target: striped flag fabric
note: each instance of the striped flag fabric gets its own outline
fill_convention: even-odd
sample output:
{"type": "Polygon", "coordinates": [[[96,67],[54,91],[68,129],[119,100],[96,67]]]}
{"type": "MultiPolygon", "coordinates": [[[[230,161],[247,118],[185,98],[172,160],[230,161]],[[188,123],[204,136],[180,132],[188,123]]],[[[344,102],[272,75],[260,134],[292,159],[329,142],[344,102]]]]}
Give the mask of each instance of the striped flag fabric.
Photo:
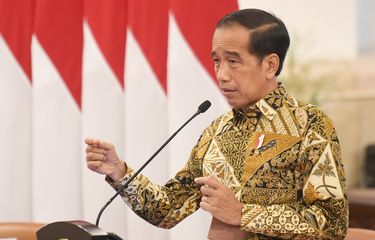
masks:
{"type": "Polygon", "coordinates": [[[31,144],[32,150],[32,196],[33,218],[38,221],[48,222],[62,219],[81,218],[81,203],[80,169],[81,155],[81,123],[82,56],[83,39],[82,20],[83,2],[74,0],[59,1],[37,0],[34,19],[34,30],[31,47],[33,72],[32,77],[33,82],[32,87],[32,140],[31,144]]]}
{"type": "MultiPolygon", "coordinates": [[[[238,9],[238,1],[228,0],[175,0],[171,1],[159,0],[67,0],[63,1],[41,0],[0,0],[0,148],[2,155],[0,159],[0,183],[2,194],[0,204],[7,207],[0,210],[0,221],[35,221],[47,223],[55,221],[80,219],[94,223],[96,215],[104,204],[114,193],[102,176],[89,171],[85,165],[85,146],[83,142],[86,137],[95,137],[114,143],[121,157],[131,166],[136,169],[142,165],[163,142],[195,112],[200,103],[207,99],[213,103],[211,109],[188,125],[154,160],[143,172],[153,181],[162,185],[184,165],[202,130],[216,117],[229,109],[216,84],[210,55],[212,34],[216,23],[223,15],[238,9]]],[[[101,226],[104,230],[116,233],[127,240],[138,239],[206,239],[211,216],[206,212],[200,210],[171,230],[158,229],[136,216],[119,197],[102,215],[101,226]]]]}
{"type": "Polygon", "coordinates": [[[3,206],[0,211],[0,221],[28,220],[32,217],[31,184],[32,173],[31,169],[32,165],[32,148],[31,144],[32,132],[32,90],[31,67],[31,43],[35,2],[31,0],[22,0],[18,1],[8,0],[1,0],[0,3],[0,149],[2,157],[0,159],[0,188],[2,192],[0,199],[0,205],[3,206]]]}
{"type": "MultiPolygon", "coordinates": [[[[95,137],[113,142],[116,146],[120,156],[124,156],[123,146],[124,142],[124,69],[127,23],[127,2],[122,0],[113,0],[109,1],[97,0],[84,0],[84,38],[82,80],[83,84],[82,93],[82,133],[81,138],[82,149],[85,149],[84,138],[90,136],[95,137]]],[[[87,170],[85,166],[85,161],[81,161],[82,191],[82,199],[83,219],[87,219],[93,222],[99,210],[113,192],[112,188],[103,183],[103,177],[93,172],[87,170]]],[[[101,224],[102,228],[124,236],[126,229],[122,226],[127,226],[126,217],[126,207],[120,198],[114,201],[112,206],[108,208],[102,219],[101,224]],[[116,218],[116,222],[111,220],[116,218]]],[[[83,151],[81,159],[85,159],[85,154],[83,151]]]]}
{"type": "MultiPolygon", "coordinates": [[[[125,66],[125,77],[126,81],[125,92],[125,156],[130,166],[134,166],[135,169],[140,167],[162,143],[167,137],[167,101],[168,101],[166,69],[168,36],[168,1],[162,0],[149,1],[147,0],[130,0],[128,7],[128,29],[125,66]]],[[[129,212],[127,216],[127,228],[133,230],[128,232],[128,239],[146,238],[151,240],[164,239],[168,239],[168,232],[163,229],[158,229],[148,224],[142,219],[136,216],[133,212],[129,212]]],[[[168,166],[167,151],[162,151],[150,166],[145,169],[144,174],[154,181],[163,184],[168,179],[168,166]]]]}
{"type": "MultiPolygon", "coordinates": [[[[168,120],[170,128],[170,133],[186,120],[205,99],[209,99],[213,103],[211,108],[203,115],[191,122],[184,130],[170,145],[169,152],[169,175],[173,175],[181,168],[188,158],[192,147],[196,144],[200,133],[208,124],[220,114],[229,110],[228,106],[218,90],[213,74],[213,65],[210,54],[211,50],[212,35],[217,21],[226,14],[237,9],[237,3],[233,1],[219,0],[213,0],[203,1],[195,0],[189,1],[177,0],[171,2],[170,26],[169,31],[168,76],[168,95],[169,103],[168,120]]],[[[198,210],[197,212],[175,227],[175,230],[171,232],[171,239],[179,239],[183,236],[188,239],[187,235],[192,239],[206,239],[207,233],[212,216],[202,210],[198,210]]]]}

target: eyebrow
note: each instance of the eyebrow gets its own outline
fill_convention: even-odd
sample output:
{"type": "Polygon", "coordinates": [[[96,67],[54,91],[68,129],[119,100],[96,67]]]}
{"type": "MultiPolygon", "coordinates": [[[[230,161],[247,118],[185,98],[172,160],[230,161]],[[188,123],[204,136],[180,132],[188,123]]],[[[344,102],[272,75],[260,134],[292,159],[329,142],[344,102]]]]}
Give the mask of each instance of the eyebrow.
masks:
{"type": "Polygon", "coordinates": [[[240,58],[240,54],[238,52],[232,51],[224,51],[224,54],[227,55],[240,58]]]}
{"type": "MultiPolygon", "coordinates": [[[[224,55],[226,55],[234,57],[240,58],[240,54],[238,52],[232,51],[224,51],[224,55]]],[[[212,51],[211,53],[211,57],[215,57],[217,55],[215,51],[212,51]]]]}

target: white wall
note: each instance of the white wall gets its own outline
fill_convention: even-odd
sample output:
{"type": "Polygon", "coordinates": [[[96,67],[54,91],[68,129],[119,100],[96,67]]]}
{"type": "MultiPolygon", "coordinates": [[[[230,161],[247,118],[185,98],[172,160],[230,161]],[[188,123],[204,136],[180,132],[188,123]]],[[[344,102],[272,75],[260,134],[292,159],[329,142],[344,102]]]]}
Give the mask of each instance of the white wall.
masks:
{"type": "Polygon", "coordinates": [[[357,0],[357,9],[358,31],[358,37],[359,51],[361,55],[375,55],[375,15],[373,14],[375,9],[375,1],[371,0],[357,0]]]}
{"type": "Polygon", "coordinates": [[[356,0],[347,0],[343,1],[337,0],[332,0],[328,1],[322,0],[309,1],[291,0],[265,0],[261,1],[247,0],[239,0],[239,4],[240,8],[258,8],[273,13],[285,23],[291,37],[291,44],[301,44],[307,48],[299,54],[303,54],[302,58],[323,59],[351,59],[357,57],[357,51],[356,4],[356,0]],[[303,39],[301,43],[299,39],[303,39]]]}

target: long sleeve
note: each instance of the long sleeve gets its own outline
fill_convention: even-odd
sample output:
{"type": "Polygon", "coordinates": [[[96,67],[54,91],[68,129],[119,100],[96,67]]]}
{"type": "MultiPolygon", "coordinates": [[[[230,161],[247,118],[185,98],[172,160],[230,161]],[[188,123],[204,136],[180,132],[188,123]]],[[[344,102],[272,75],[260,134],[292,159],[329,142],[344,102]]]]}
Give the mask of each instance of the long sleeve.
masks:
{"type": "Polygon", "coordinates": [[[294,175],[296,186],[296,200],[288,203],[266,205],[250,204],[244,204],[242,216],[241,228],[252,233],[257,233],[268,236],[289,239],[344,239],[348,226],[348,203],[346,190],[344,173],[338,139],[331,121],[322,112],[311,112],[313,117],[310,121],[304,140],[302,141],[296,167],[295,166],[294,175]]]}
{"type": "MultiPolygon", "coordinates": [[[[196,156],[196,151],[197,147],[194,147],[190,159],[184,168],[177,173],[174,178],[170,179],[163,187],[151,182],[148,178],[141,174],[137,176],[129,186],[120,193],[126,204],[138,215],[153,225],[163,228],[170,228],[174,226],[199,208],[199,202],[201,195],[199,189],[194,181],[195,176],[192,174],[191,169],[197,169],[191,164],[194,164],[196,156]]],[[[111,181],[108,177],[106,180],[116,191],[135,173],[130,167],[128,171],[124,178],[116,182],[111,181]]]]}
{"type": "MultiPolygon", "coordinates": [[[[165,228],[170,228],[198,209],[201,196],[200,188],[193,182],[196,177],[215,175],[222,184],[230,188],[243,205],[241,223],[241,229],[249,232],[246,240],[287,239],[344,239],[348,226],[348,205],[344,174],[339,143],[334,127],[328,117],[315,106],[303,104],[288,95],[281,84],[277,89],[254,105],[244,110],[235,109],[217,118],[203,132],[185,167],[163,186],[153,184],[145,176],[139,175],[128,188],[120,194],[134,212],[152,224],[165,228]]],[[[124,179],[111,185],[116,189],[132,176],[133,171],[129,170],[124,179]]]]}

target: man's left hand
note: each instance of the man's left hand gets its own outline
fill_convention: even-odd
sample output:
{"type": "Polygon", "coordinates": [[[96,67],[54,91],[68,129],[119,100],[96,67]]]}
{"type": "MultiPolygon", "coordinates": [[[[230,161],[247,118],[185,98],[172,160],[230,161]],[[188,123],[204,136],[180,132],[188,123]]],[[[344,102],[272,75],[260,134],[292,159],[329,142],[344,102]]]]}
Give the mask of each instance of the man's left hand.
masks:
{"type": "Polygon", "coordinates": [[[210,212],[212,216],[225,223],[232,225],[240,225],[241,221],[242,209],[243,205],[237,200],[233,191],[224,185],[219,182],[215,176],[210,176],[208,177],[200,177],[195,179],[195,181],[198,185],[202,185],[200,189],[202,193],[202,198],[200,203],[200,207],[206,211],[210,212]]]}

